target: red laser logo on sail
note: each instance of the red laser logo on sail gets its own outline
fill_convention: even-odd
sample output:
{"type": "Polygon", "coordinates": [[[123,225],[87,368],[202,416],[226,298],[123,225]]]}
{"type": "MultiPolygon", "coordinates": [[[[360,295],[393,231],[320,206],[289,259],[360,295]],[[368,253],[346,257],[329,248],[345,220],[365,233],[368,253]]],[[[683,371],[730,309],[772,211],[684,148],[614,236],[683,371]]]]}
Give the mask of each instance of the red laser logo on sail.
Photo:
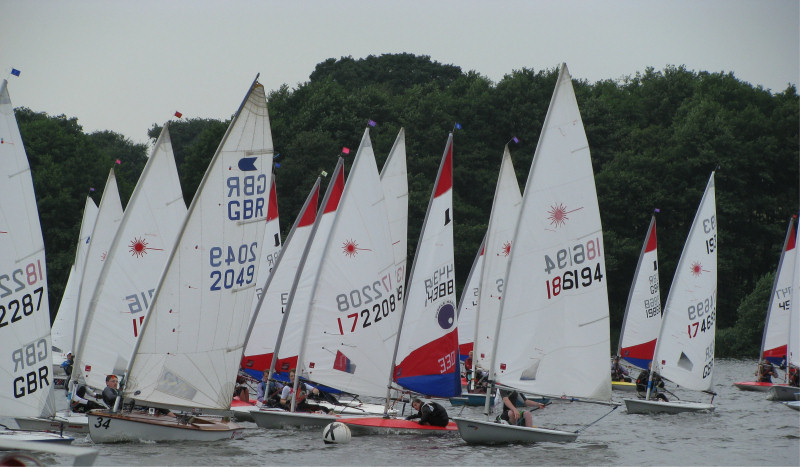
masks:
{"type": "Polygon", "coordinates": [[[582,207],[568,211],[566,207],[562,204],[558,202],[558,205],[552,206],[548,212],[548,218],[551,224],[555,227],[559,227],[565,225],[567,219],[569,219],[568,214],[582,209],[582,207]]]}
{"type": "Polygon", "coordinates": [[[694,262],[691,266],[691,272],[695,277],[700,276],[702,272],[710,272],[703,269],[701,264],[698,262],[694,262]]]}
{"type": "Polygon", "coordinates": [[[358,244],[355,240],[349,239],[343,243],[342,248],[345,255],[351,257],[355,256],[359,251],[371,251],[368,249],[358,248],[358,244]]]}
{"type": "Polygon", "coordinates": [[[148,250],[156,250],[161,251],[161,249],[152,248],[148,247],[148,243],[145,239],[136,237],[129,245],[129,250],[133,256],[140,257],[144,256],[148,250]]]}
{"type": "Polygon", "coordinates": [[[511,243],[510,241],[506,241],[501,249],[500,254],[497,256],[504,256],[508,257],[510,255],[511,247],[511,243]]]}

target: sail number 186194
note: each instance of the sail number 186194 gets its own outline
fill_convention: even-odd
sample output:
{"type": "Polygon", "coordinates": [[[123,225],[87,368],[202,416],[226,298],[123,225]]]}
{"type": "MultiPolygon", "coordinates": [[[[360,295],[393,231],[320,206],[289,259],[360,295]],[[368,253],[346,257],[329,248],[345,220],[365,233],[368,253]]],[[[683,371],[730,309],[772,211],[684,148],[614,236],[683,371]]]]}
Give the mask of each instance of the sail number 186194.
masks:
{"type": "Polygon", "coordinates": [[[586,264],[601,258],[601,250],[599,237],[557,251],[552,257],[548,254],[544,254],[545,266],[545,272],[549,274],[556,273],[556,275],[546,281],[547,299],[558,296],[564,290],[578,289],[582,287],[589,287],[595,282],[601,282],[604,276],[600,262],[593,264],[586,264]]]}

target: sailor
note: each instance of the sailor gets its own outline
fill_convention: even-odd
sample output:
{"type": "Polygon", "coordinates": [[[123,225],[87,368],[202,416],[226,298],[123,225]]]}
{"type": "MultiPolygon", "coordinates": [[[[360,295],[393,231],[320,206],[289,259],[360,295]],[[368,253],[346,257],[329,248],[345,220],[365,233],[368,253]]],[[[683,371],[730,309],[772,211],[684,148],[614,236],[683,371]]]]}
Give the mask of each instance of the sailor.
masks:
{"type": "Polygon", "coordinates": [[[419,424],[424,425],[429,425],[443,427],[447,426],[449,422],[449,416],[445,408],[438,403],[432,402],[423,403],[419,398],[413,400],[411,404],[414,409],[418,412],[405,418],[409,420],[420,418],[419,424]]]}

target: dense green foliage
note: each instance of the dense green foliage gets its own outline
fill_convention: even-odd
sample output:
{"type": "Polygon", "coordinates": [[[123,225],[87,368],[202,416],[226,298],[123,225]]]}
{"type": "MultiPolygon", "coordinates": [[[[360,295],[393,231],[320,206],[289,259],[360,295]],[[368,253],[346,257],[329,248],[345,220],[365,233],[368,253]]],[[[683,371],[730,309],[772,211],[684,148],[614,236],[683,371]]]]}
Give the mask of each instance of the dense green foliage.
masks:
{"type": "MultiPolygon", "coordinates": [[[[592,83],[573,79],[593,158],[603,223],[613,334],[618,334],[629,287],[651,213],[658,207],[658,231],[663,301],[708,177],[715,168],[719,241],[718,356],[756,356],[771,282],[789,217],[798,210],[798,95],[794,85],[777,94],[738,80],[731,74],[688,71],[683,67],[670,67],[660,72],[650,68],[623,80],[592,83]]],[[[355,150],[369,118],[379,123],[370,133],[381,166],[401,126],[406,129],[410,195],[409,258],[413,258],[415,246],[447,135],[458,121],[454,146],[454,208],[457,279],[462,286],[486,227],[504,143],[519,137],[510,147],[520,183],[523,187],[557,76],[557,70],[515,70],[496,84],[477,73],[431,61],[429,57],[400,54],[375,57],[330,59],[316,66],[308,81],[291,90],[285,85],[268,96],[275,151],[280,154],[276,177],[283,230],[289,229],[318,173],[332,170],[343,145],[355,150]]],[[[48,255],[52,315],[56,311],[74,252],[87,187],[98,187],[92,196],[98,201],[109,167],[115,166],[124,205],[146,160],[146,149],[108,131],[85,135],[75,119],[52,117],[23,108],[16,111],[32,166],[48,255]]],[[[171,122],[170,130],[187,204],[191,198],[229,122],[204,119],[171,122]]],[[[161,128],[155,124],[147,134],[155,140],[161,128]]]]}

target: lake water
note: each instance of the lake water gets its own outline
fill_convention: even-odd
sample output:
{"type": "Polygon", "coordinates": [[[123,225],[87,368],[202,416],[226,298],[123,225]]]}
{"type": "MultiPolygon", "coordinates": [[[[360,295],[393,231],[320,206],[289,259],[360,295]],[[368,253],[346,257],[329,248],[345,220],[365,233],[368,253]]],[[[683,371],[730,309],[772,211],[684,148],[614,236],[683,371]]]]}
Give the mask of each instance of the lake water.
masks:
{"type": "MultiPolygon", "coordinates": [[[[88,436],[77,438],[73,445],[95,447],[99,452],[96,465],[233,465],[246,466],[283,464],[292,465],[482,465],[800,465],[800,413],[779,403],[766,400],[765,393],[739,391],[732,382],[752,380],[756,361],[718,360],[715,369],[716,412],[710,414],[648,415],[628,415],[623,405],[595,424],[583,430],[576,442],[567,444],[544,443],[531,445],[477,446],[468,445],[455,433],[443,436],[393,435],[353,437],[349,444],[327,445],[322,442],[322,429],[304,430],[265,430],[248,423],[242,439],[208,443],[140,443],[94,446],[88,436]]],[[[534,412],[534,425],[571,431],[597,420],[609,411],[608,407],[592,404],[556,402],[544,409],[534,412]]],[[[467,408],[462,412],[445,401],[444,405],[452,415],[483,417],[481,408],[467,408]]],[[[682,399],[708,402],[711,396],[678,389],[673,392],[682,399]]],[[[52,465],[70,465],[73,459],[42,456],[42,461],[52,465]]],[[[614,400],[620,402],[627,394],[614,391],[614,400]]]]}

